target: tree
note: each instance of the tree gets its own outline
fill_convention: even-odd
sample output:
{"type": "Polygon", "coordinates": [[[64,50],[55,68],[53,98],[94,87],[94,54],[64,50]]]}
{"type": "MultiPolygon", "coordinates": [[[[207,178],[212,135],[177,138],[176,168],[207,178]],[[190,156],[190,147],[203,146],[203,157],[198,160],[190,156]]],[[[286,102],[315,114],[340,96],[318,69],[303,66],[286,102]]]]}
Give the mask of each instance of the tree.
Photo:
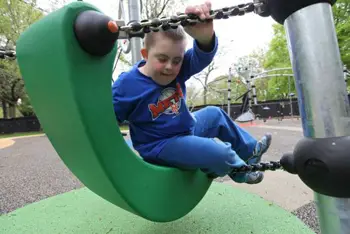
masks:
{"type": "Polygon", "coordinates": [[[199,81],[203,88],[203,105],[206,105],[207,103],[208,85],[209,77],[212,72],[217,68],[215,65],[215,61],[213,60],[203,71],[198,74],[192,77],[198,81],[199,81]]]}
{"type": "Polygon", "coordinates": [[[182,8],[184,5],[184,0],[177,1],[175,0],[140,0],[141,10],[141,15],[143,19],[151,19],[158,18],[162,16],[167,16],[172,15],[177,13],[176,9],[182,8]]]}
{"type": "MultiPolygon", "coordinates": [[[[7,50],[10,49],[15,50],[16,42],[20,34],[30,25],[34,22],[40,19],[43,15],[36,5],[36,1],[0,0],[0,46],[7,50]]],[[[1,60],[0,63],[0,84],[1,86],[0,99],[2,103],[2,107],[6,109],[2,112],[7,113],[6,107],[9,106],[9,110],[10,118],[15,117],[15,110],[18,99],[24,95],[25,95],[24,84],[16,62],[15,61],[1,60]]]]}
{"type": "Polygon", "coordinates": [[[350,34],[350,1],[348,0],[338,0],[333,6],[333,13],[336,29],[341,57],[344,64],[349,68],[350,66],[350,55],[349,51],[350,47],[349,32],[350,34]]]}
{"type": "Polygon", "coordinates": [[[49,0],[49,8],[47,10],[43,10],[41,11],[51,12],[55,11],[62,7],[68,3],[68,0],[49,0]]]}
{"type": "Polygon", "coordinates": [[[9,114],[10,118],[12,118],[16,116],[16,105],[19,98],[23,95],[24,91],[24,85],[22,79],[14,73],[11,73],[2,68],[0,68],[0,95],[2,102],[4,117],[5,119],[7,116],[7,108],[6,103],[8,104],[9,108],[9,114]]]}
{"type": "Polygon", "coordinates": [[[268,69],[280,67],[290,67],[291,65],[288,49],[287,44],[285,31],[283,25],[278,24],[274,24],[273,27],[274,36],[270,42],[269,46],[269,50],[267,51],[264,66],[265,69],[268,69]]]}
{"type": "Polygon", "coordinates": [[[30,102],[29,96],[26,94],[21,97],[21,102],[18,106],[19,111],[20,111],[23,116],[33,116],[34,114],[34,110],[30,102]]]}
{"type": "MultiPolygon", "coordinates": [[[[266,71],[264,67],[266,62],[267,53],[265,49],[261,48],[257,48],[247,55],[239,58],[235,66],[235,70],[236,70],[235,76],[240,76],[240,79],[244,81],[244,79],[238,74],[243,72],[236,71],[240,68],[247,71],[248,78],[249,78],[249,74],[254,77],[266,71]]],[[[270,83],[271,79],[262,78],[264,79],[259,79],[252,81],[256,88],[256,92],[258,101],[261,100],[265,100],[271,98],[271,92],[269,92],[270,83]]],[[[242,89],[240,87],[238,95],[240,96],[248,90],[246,86],[242,89]]],[[[243,83],[239,85],[243,88],[243,83]]]]}
{"type": "MultiPolygon", "coordinates": [[[[158,18],[162,16],[168,16],[171,14],[175,14],[175,10],[184,5],[183,4],[183,0],[178,1],[174,0],[140,0],[140,4],[141,20],[151,19],[158,18]]],[[[116,58],[115,63],[118,67],[117,73],[119,73],[119,70],[124,70],[129,68],[134,64],[130,63],[132,58],[130,53],[126,54],[122,53],[119,56],[119,50],[116,58]]],[[[125,23],[129,23],[123,15],[122,16],[123,12],[121,8],[123,6],[125,14],[127,11],[125,9],[128,4],[127,3],[128,0],[124,0],[120,2],[118,10],[118,18],[126,20],[125,23]]],[[[119,42],[122,43],[124,42],[119,42]]]]}
{"type": "MultiPolygon", "coordinates": [[[[350,67],[350,53],[348,52],[350,47],[350,41],[348,36],[350,31],[350,0],[338,0],[333,6],[332,10],[333,10],[334,21],[340,50],[343,63],[348,67],[350,67]]],[[[277,24],[273,25],[274,32],[274,36],[270,43],[269,50],[267,53],[266,58],[265,68],[277,67],[284,66],[291,66],[289,54],[287,44],[285,31],[283,25],[277,24]]]]}
{"type": "MultiPolygon", "coordinates": [[[[268,70],[276,68],[284,68],[291,67],[291,63],[288,49],[285,31],[283,25],[275,24],[273,26],[274,36],[269,45],[269,49],[266,54],[264,65],[265,70],[268,70]]],[[[288,98],[289,92],[288,77],[284,76],[278,76],[267,79],[267,87],[265,84],[265,93],[260,93],[260,95],[264,95],[264,99],[272,100],[275,99],[288,98]]],[[[294,78],[290,79],[291,84],[291,88],[290,92],[295,94],[294,78]]],[[[277,71],[275,72],[270,72],[271,75],[275,74],[288,73],[292,73],[289,71],[277,71]]]]}
{"type": "MultiPolygon", "coordinates": [[[[350,41],[349,37],[350,29],[350,0],[338,0],[332,7],[335,25],[342,62],[350,69],[350,55],[349,51],[350,47],[350,41]]],[[[265,69],[277,68],[286,67],[291,67],[290,57],[287,45],[286,34],[283,25],[276,24],[273,25],[274,35],[269,45],[269,49],[266,54],[266,58],[264,64],[265,69]]],[[[270,98],[277,97],[278,95],[283,96],[281,93],[288,93],[288,77],[277,77],[273,78],[270,78],[268,84],[268,89],[267,93],[270,98]]],[[[296,94],[294,79],[292,79],[291,82],[292,92],[296,94]]]]}
{"type": "Polygon", "coordinates": [[[200,88],[198,91],[198,88],[193,84],[188,84],[186,90],[186,103],[190,110],[191,111],[192,111],[194,107],[199,105],[201,104],[201,100],[198,98],[200,93],[202,92],[200,88]]]}

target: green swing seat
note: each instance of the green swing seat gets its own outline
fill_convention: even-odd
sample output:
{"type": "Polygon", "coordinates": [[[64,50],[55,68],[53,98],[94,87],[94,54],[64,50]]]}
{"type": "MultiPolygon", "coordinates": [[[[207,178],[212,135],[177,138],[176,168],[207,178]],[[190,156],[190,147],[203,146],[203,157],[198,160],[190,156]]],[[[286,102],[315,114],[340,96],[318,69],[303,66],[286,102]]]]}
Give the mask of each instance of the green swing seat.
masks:
{"type": "Polygon", "coordinates": [[[89,10],[101,12],[90,4],[83,2],[74,2],[46,16],[32,25],[22,34],[17,42],[17,59],[26,88],[36,113],[47,136],[60,157],[73,174],[90,190],[115,205],[134,214],[154,222],[168,222],[181,218],[191,211],[202,199],[211,185],[212,180],[199,170],[191,171],[184,171],[174,168],[163,167],[146,163],[128,147],[118,127],[112,106],[111,82],[113,62],[116,54],[116,44],[111,52],[104,56],[92,56],[83,50],[77,40],[74,30],[74,22],[79,13],[89,10]]]}

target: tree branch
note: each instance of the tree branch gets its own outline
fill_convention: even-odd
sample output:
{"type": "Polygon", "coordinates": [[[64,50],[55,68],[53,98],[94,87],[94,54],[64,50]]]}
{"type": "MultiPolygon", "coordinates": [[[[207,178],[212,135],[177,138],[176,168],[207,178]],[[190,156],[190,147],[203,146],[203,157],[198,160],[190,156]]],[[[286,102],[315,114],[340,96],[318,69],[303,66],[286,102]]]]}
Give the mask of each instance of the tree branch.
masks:
{"type": "Polygon", "coordinates": [[[193,76],[193,78],[200,82],[202,84],[203,88],[205,88],[205,84],[201,81],[201,79],[195,76],[193,76]]]}
{"type": "Polygon", "coordinates": [[[146,16],[149,20],[150,17],[149,13],[149,9],[148,8],[150,4],[149,4],[148,0],[146,0],[146,5],[145,3],[146,9],[146,16]]]}
{"type": "Polygon", "coordinates": [[[165,1],[160,11],[157,15],[157,18],[161,16],[161,15],[164,11],[166,7],[170,1],[171,0],[165,0],[165,1]]]}

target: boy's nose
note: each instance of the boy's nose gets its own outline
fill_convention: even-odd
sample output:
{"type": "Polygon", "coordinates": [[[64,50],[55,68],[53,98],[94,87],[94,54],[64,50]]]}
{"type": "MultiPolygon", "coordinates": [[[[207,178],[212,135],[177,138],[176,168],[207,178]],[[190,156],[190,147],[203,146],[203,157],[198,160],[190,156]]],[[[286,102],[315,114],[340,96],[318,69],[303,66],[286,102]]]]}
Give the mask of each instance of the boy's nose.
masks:
{"type": "Polygon", "coordinates": [[[165,67],[167,70],[172,70],[172,63],[170,62],[168,62],[165,67]]]}

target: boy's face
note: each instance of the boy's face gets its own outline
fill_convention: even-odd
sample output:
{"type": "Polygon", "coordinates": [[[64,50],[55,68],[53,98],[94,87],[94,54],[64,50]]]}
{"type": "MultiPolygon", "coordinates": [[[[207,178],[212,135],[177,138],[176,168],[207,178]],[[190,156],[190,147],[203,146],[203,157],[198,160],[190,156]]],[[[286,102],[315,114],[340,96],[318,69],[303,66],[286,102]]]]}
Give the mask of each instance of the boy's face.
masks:
{"type": "Polygon", "coordinates": [[[170,83],[175,79],[179,72],[182,65],[186,47],[186,41],[175,41],[171,39],[166,37],[160,33],[155,33],[154,38],[153,44],[149,50],[143,49],[142,53],[144,58],[147,62],[148,71],[155,82],[161,85],[166,85],[170,83]]]}

